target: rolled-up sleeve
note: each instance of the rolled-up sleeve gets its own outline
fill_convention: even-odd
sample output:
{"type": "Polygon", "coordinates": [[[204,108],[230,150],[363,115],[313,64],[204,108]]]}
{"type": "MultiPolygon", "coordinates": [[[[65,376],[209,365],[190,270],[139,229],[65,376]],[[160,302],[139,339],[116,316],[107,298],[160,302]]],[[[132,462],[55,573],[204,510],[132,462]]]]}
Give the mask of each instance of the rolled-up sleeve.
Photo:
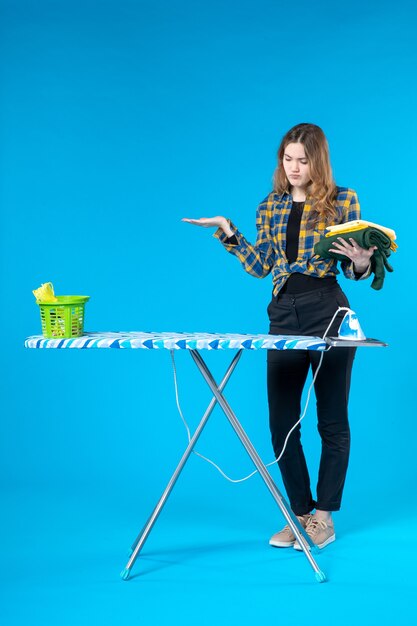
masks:
{"type": "Polygon", "coordinates": [[[233,223],[229,219],[228,221],[233,234],[236,238],[237,243],[230,243],[228,238],[222,229],[219,229],[212,235],[222,243],[226,250],[237,257],[245,271],[255,277],[262,278],[268,275],[271,271],[274,264],[275,255],[270,236],[269,225],[269,215],[265,201],[258,206],[256,218],[257,236],[255,244],[248,242],[233,223]]]}
{"type": "MultiPolygon", "coordinates": [[[[355,191],[351,191],[351,197],[347,199],[346,204],[343,208],[343,216],[342,223],[361,219],[360,214],[360,206],[358,197],[355,191]]],[[[360,274],[354,271],[354,263],[350,260],[341,260],[341,268],[343,273],[346,278],[357,281],[366,279],[370,276],[372,267],[370,262],[364,273],[360,274]]]]}

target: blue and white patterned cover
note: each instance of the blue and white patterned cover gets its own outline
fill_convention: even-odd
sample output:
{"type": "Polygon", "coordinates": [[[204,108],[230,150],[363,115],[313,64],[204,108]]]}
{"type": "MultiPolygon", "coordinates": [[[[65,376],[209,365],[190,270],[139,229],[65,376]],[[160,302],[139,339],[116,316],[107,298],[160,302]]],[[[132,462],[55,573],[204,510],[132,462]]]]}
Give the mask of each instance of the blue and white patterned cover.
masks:
{"type": "Polygon", "coordinates": [[[42,336],[33,336],[26,338],[25,347],[30,348],[77,348],[81,349],[100,348],[133,349],[139,348],[148,349],[177,349],[199,350],[204,349],[215,350],[238,349],[256,350],[261,349],[283,350],[294,349],[324,351],[328,345],[320,337],[306,336],[278,335],[265,335],[218,333],[181,333],[165,332],[161,333],[145,332],[90,332],[78,338],[66,339],[47,339],[42,336]]]}

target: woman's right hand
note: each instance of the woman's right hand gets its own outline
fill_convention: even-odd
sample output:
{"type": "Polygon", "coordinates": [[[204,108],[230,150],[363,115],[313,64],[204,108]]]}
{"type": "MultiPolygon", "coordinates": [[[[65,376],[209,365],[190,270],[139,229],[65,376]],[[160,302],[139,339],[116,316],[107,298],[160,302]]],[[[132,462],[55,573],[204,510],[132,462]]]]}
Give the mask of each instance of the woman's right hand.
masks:
{"type": "Polygon", "coordinates": [[[190,218],[182,218],[182,221],[206,228],[214,227],[221,228],[228,237],[231,237],[233,234],[228,222],[223,216],[214,216],[216,217],[194,219],[190,218]]]}

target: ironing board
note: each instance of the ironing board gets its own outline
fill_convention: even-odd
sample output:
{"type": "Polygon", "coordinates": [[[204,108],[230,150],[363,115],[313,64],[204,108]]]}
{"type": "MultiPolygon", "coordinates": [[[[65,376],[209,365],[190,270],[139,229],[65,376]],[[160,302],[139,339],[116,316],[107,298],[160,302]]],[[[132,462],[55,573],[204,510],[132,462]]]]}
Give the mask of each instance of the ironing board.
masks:
{"type": "Polygon", "coordinates": [[[216,404],[218,403],[254,464],[299,543],[305,556],[313,569],[317,582],[324,582],[326,578],[325,574],[319,567],[313,555],[317,553],[318,549],[304,530],[272,478],[223,394],[224,389],[244,351],[264,349],[275,350],[307,350],[324,351],[342,346],[382,346],[387,345],[377,340],[359,341],[340,341],[330,338],[324,340],[318,337],[308,336],[199,333],[109,332],[91,332],[77,338],[66,338],[47,339],[42,336],[32,336],[26,339],[24,347],[39,349],[148,349],[188,350],[199,370],[214,396],[210,402],[204,414],[155,508],[133,543],[129,560],[120,575],[123,580],[128,580],[132,568],[163,507],[206,424],[216,404]],[[203,349],[212,350],[237,350],[219,385],[214,379],[200,353],[203,349]]]}

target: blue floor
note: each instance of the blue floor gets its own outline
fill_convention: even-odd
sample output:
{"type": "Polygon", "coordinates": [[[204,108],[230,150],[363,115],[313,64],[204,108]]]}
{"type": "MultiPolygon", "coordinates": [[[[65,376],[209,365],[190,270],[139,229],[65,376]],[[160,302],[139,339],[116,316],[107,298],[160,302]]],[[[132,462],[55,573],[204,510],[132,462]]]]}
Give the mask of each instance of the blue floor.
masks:
{"type": "Polygon", "coordinates": [[[252,509],[244,493],[232,488],[232,497],[216,505],[204,504],[193,494],[187,499],[183,491],[172,497],[156,524],[128,580],[124,583],[118,576],[128,560],[128,548],[150,512],[148,504],[129,503],[129,494],[118,493],[117,500],[103,494],[82,495],[19,489],[3,495],[5,514],[2,519],[1,623],[6,625],[53,626],[136,623],[143,625],[166,624],[235,624],[298,623],[301,614],[305,624],[329,618],[336,624],[412,624],[417,610],[415,562],[417,550],[414,538],[417,514],[375,512],[365,509],[351,520],[341,512],[335,516],[338,540],[317,555],[317,561],[328,577],[328,583],[318,584],[304,555],[292,549],[275,549],[268,546],[267,538],[281,525],[280,513],[275,511],[273,502],[262,511],[252,509]]]}

